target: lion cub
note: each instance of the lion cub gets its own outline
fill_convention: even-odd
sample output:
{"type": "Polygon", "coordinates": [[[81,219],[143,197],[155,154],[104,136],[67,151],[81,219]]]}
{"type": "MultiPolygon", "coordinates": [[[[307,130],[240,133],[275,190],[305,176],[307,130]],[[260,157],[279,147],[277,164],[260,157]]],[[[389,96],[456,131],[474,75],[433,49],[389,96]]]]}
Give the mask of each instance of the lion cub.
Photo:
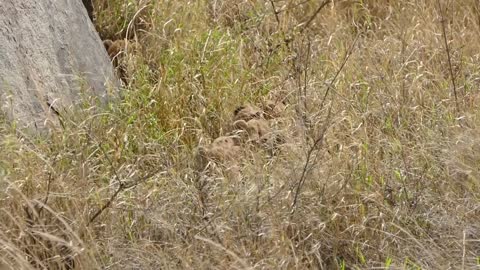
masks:
{"type": "Polygon", "coordinates": [[[271,129],[268,123],[265,119],[252,119],[248,121],[242,120],[238,120],[233,123],[234,128],[241,130],[246,131],[248,135],[249,141],[256,142],[261,142],[266,141],[268,137],[271,133],[271,129]]]}
{"type": "Polygon", "coordinates": [[[108,39],[103,41],[104,46],[109,56],[112,61],[114,67],[117,69],[118,75],[122,81],[126,84],[128,83],[128,68],[127,61],[125,61],[126,51],[134,51],[136,48],[135,44],[127,40],[117,40],[113,41],[108,39]]]}
{"type": "Polygon", "coordinates": [[[234,113],[234,118],[233,128],[241,131],[245,131],[248,136],[248,141],[258,144],[262,144],[268,148],[274,148],[285,141],[278,133],[279,132],[274,132],[270,126],[270,122],[266,119],[266,115],[264,111],[254,106],[250,105],[245,105],[236,109],[234,113]]]}
{"type": "Polygon", "coordinates": [[[256,107],[252,105],[248,104],[239,107],[234,111],[234,115],[233,120],[234,121],[240,120],[249,121],[255,118],[260,119],[258,118],[263,118],[263,111],[257,107],[256,107]]]}
{"type": "Polygon", "coordinates": [[[231,161],[236,159],[241,150],[239,143],[238,137],[232,136],[222,136],[217,138],[209,145],[205,147],[202,146],[198,148],[199,155],[203,161],[204,166],[209,161],[211,160],[219,162],[231,161]]]}
{"type": "Polygon", "coordinates": [[[135,48],[135,44],[127,40],[122,40],[124,39],[118,40],[113,41],[111,40],[107,39],[103,41],[104,46],[109,56],[112,60],[116,57],[118,57],[123,53],[124,53],[128,50],[134,50],[135,48]]]}

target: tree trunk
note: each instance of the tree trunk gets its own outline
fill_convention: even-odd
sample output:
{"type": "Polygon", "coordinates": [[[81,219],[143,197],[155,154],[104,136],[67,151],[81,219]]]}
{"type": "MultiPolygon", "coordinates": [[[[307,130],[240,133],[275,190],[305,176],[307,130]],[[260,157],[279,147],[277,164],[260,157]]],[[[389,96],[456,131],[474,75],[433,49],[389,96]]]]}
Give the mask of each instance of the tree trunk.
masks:
{"type": "Polygon", "coordinates": [[[107,86],[109,81],[118,86],[118,82],[114,75],[112,66],[102,43],[82,3],[77,0],[0,0],[0,109],[8,119],[17,121],[22,126],[44,130],[46,123],[57,122],[58,116],[71,106],[79,102],[81,92],[85,94],[97,96],[104,100],[107,96],[107,86]]]}

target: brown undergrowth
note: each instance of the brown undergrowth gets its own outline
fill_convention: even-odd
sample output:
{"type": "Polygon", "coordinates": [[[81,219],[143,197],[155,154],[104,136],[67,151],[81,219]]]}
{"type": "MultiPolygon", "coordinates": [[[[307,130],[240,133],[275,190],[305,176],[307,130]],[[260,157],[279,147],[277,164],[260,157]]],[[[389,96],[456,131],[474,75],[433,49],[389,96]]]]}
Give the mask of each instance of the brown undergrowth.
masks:
{"type": "Polygon", "coordinates": [[[439,269],[477,269],[480,264],[480,238],[479,99],[479,4],[475,1],[296,1],[98,1],[94,1],[96,27],[103,39],[130,41],[136,48],[123,54],[127,69],[121,100],[105,108],[85,93],[84,106],[62,114],[63,129],[52,130],[48,138],[32,138],[3,120],[0,126],[0,269],[439,269]]]}

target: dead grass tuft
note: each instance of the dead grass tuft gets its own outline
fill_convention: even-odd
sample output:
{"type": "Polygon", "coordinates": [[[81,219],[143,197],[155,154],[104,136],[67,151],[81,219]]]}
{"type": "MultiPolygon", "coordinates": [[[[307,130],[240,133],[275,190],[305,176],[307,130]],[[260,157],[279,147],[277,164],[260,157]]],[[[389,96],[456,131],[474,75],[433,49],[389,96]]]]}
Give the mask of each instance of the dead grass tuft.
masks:
{"type": "Polygon", "coordinates": [[[140,1],[94,1],[96,26],[104,40],[129,39],[139,47],[127,54],[127,82],[120,101],[105,108],[86,96],[81,108],[62,113],[64,129],[53,130],[48,137],[27,137],[11,123],[0,122],[0,269],[210,269],[214,268],[269,269],[474,269],[479,267],[480,154],[478,110],[480,73],[478,2],[472,1],[362,1],[140,1]]]}

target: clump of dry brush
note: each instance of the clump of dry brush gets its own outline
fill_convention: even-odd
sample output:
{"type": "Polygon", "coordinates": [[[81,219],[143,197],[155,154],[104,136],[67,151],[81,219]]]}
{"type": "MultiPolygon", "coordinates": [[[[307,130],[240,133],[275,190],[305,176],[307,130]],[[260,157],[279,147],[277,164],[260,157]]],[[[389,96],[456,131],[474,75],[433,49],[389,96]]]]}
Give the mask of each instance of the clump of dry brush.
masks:
{"type": "Polygon", "coordinates": [[[6,122],[1,123],[0,182],[0,266],[7,269],[94,269],[223,268],[408,269],[472,269],[480,265],[479,139],[478,101],[480,7],[476,1],[295,1],[112,1],[94,1],[97,30],[104,39],[128,39],[137,49],[126,53],[136,60],[128,65],[127,82],[122,100],[99,113],[94,100],[86,99],[84,108],[65,116],[65,129],[53,131],[48,138],[29,138],[6,122]],[[208,156],[214,147],[221,154],[208,156]]]}

